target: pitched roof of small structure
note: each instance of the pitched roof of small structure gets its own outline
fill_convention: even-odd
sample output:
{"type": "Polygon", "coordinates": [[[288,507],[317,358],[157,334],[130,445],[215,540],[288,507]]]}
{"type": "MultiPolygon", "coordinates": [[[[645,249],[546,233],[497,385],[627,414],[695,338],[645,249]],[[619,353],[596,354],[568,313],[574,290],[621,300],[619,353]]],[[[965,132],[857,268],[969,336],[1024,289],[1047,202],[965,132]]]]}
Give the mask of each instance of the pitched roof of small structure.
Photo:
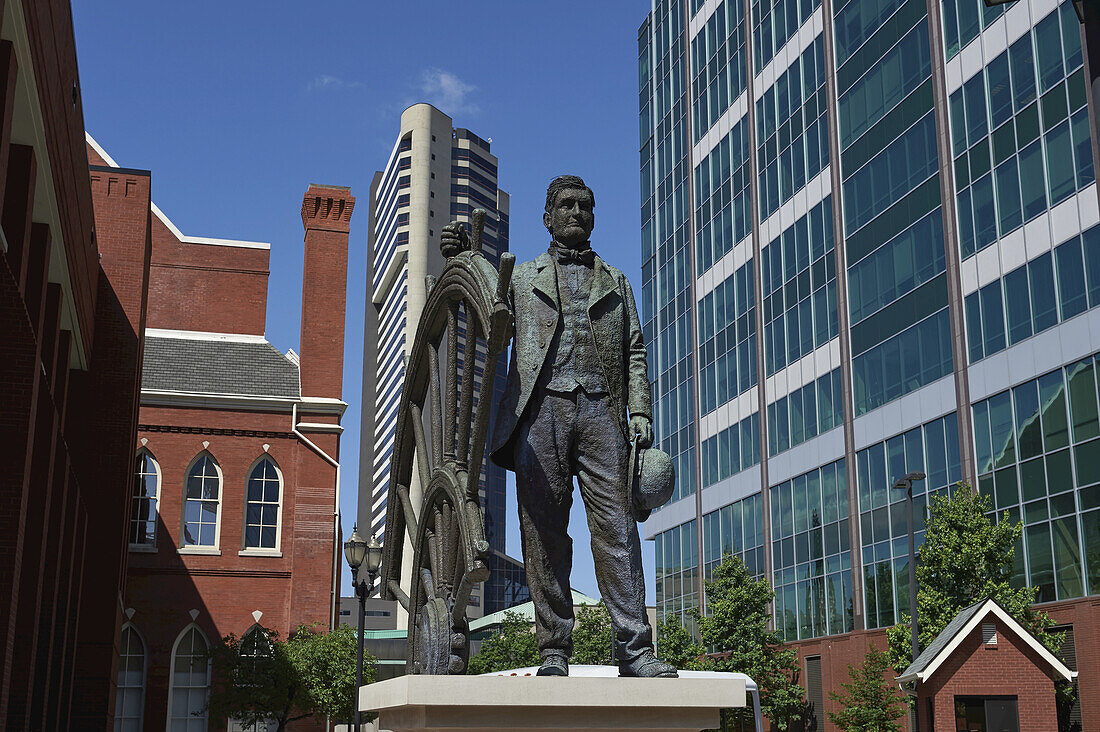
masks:
{"type": "Polygon", "coordinates": [[[1071,681],[1077,674],[1055,656],[1028,630],[1012,617],[994,599],[985,599],[961,610],[935,639],[897,679],[898,684],[904,684],[912,681],[925,682],[977,626],[991,613],[1000,620],[1051,666],[1055,674],[1071,681]]]}

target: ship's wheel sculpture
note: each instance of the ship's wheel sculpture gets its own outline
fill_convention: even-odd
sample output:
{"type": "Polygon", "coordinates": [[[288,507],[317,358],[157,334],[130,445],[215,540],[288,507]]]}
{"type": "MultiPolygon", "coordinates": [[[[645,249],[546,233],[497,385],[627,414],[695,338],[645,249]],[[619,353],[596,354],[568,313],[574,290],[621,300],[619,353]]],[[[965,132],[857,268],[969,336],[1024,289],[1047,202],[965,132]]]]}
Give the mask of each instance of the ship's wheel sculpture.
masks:
{"type": "Polygon", "coordinates": [[[444,252],[447,262],[437,281],[429,277],[427,298],[407,365],[397,419],[387,511],[382,585],[383,597],[396,600],[408,611],[407,669],[410,674],[460,674],[465,672],[469,653],[469,630],[465,611],[472,588],[489,577],[489,550],[478,492],[483,463],[497,358],[512,336],[513,320],[507,296],[515,258],[511,253],[502,254],[499,271],[481,254],[481,237],[486,211],[474,210],[469,250],[444,252]],[[402,577],[402,562],[411,551],[411,576],[402,577]],[[483,368],[475,354],[484,354],[483,368]]]}

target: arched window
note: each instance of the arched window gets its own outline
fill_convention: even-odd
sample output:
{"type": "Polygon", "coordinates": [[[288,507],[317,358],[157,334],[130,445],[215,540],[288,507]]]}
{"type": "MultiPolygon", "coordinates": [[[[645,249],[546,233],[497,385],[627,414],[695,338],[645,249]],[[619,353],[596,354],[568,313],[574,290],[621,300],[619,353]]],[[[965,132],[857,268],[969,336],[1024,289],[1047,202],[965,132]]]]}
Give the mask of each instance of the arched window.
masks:
{"type": "Polygon", "coordinates": [[[270,638],[261,626],[254,625],[243,635],[239,648],[239,654],[242,660],[242,669],[251,675],[254,675],[255,668],[262,660],[271,657],[272,649],[270,638]]]}
{"type": "Polygon", "coordinates": [[[170,732],[204,732],[207,728],[207,704],[210,682],[209,643],[197,625],[189,625],[178,638],[172,652],[168,715],[170,732]]]}
{"type": "Polygon", "coordinates": [[[204,452],[192,464],[187,477],[185,497],[184,523],[181,542],[182,546],[218,547],[221,475],[220,467],[210,454],[204,452]]]}
{"type": "Polygon", "coordinates": [[[279,549],[280,531],[281,491],[281,475],[277,466],[270,458],[265,456],[256,463],[249,475],[246,496],[244,543],[244,549],[266,549],[275,550],[279,549]]]}
{"type": "Polygon", "coordinates": [[[130,534],[130,545],[135,546],[156,547],[157,508],[160,485],[160,469],[158,463],[147,450],[140,450],[137,455],[133,486],[130,534]]]}
{"type": "Polygon", "coordinates": [[[143,724],[146,655],[145,644],[135,628],[128,623],[122,627],[114,728],[115,732],[141,732],[143,724]]]}
{"type": "MultiPolygon", "coordinates": [[[[266,659],[271,657],[273,651],[270,639],[264,629],[257,624],[252,626],[242,637],[238,652],[242,662],[240,670],[243,679],[251,679],[256,683],[263,683],[263,676],[258,673],[257,667],[266,659]]],[[[230,719],[227,728],[227,732],[273,732],[277,727],[276,723],[268,721],[261,721],[251,725],[246,725],[235,719],[230,719]]]]}

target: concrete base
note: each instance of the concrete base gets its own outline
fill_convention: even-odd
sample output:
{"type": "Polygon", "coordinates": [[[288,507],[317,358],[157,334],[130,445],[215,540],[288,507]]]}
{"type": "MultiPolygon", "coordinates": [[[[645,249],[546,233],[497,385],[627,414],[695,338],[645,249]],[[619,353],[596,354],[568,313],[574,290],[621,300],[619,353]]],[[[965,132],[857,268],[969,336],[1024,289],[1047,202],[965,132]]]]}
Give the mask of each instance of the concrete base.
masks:
{"type": "Polygon", "coordinates": [[[503,732],[513,730],[530,732],[635,730],[645,732],[668,732],[719,727],[719,709],[746,706],[746,681],[731,674],[673,679],[632,679],[590,674],[558,678],[529,676],[526,669],[507,675],[465,676],[403,676],[360,688],[360,711],[379,711],[379,729],[394,732],[473,732],[503,732]]]}

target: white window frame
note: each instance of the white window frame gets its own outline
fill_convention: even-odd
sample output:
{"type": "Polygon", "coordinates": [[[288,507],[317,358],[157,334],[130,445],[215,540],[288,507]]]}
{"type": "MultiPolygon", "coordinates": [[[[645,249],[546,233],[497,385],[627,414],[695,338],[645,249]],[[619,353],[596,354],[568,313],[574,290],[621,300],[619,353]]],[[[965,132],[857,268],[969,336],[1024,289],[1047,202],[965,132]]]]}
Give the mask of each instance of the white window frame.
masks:
{"type": "Polygon", "coordinates": [[[238,555],[242,556],[281,557],[281,536],[283,521],[283,500],[285,492],[285,480],[278,462],[269,453],[265,453],[256,458],[247,471],[244,486],[244,499],[241,523],[241,547],[238,555]],[[253,472],[265,459],[274,468],[278,480],[279,490],[279,497],[277,507],[276,530],[275,548],[253,547],[247,546],[248,512],[249,500],[248,491],[253,472]]]}
{"type": "Polygon", "coordinates": [[[208,450],[203,450],[188,464],[183,483],[180,523],[179,548],[179,554],[207,554],[220,555],[220,534],[225,482],[224,475],[219,462],[208,450]],[[184,544],[187,525],[188,483],[195,467],[204,458],[209,458],[215,469],[218,479],[218,491],[214,545],[184,544]]]}
{"type": "MultiPolygon", "coordinates": [[[[125,686],[121,683],[121,678],[117,679],[115,719],[114,730],[118,731],[122,729],[119,717],[120,708],[118,704],[119,700],[118,696],[123,689],[129,689],[140,688],[139,696],[139,714],[137,718],[139,729],[144,729],[144,717],[149,659],[148,645],[143,636],[132,622],[126,622],[122,627],[120,637],[128,630],[136,636],[142,647],[142,673],[140,687],[136,687],[131,685],[125,686]]],[[[123,672],[121,666],[122,650],[120,646],[120,660],[119,677],[123,672]]]]}
{"type": "MultiPolygon", "coordinates": [[[[166,732],[171,732],[173,719],[172,714],[172,707],[174,694],[177,689],[175,682],[175,670],[177,651],[181,642],[193,630],[199,633],[209,649],[211,645],[208,637],[196,623],[192,622],[183,629],[174,641],[171,652],[168,696],[166,714],[166,732]]],[[[208,658],[206,672],[206,693],[208,701],[212,680],[212,661],[208,658]]],[[[209,712],[205,710],[202,718],[204,730],[208,728],[209,722],[209,712]]],[[[191,689],[199,687],[188,686],[183,688],[191,689]]],[[[199,717],[188,717],[188,719],[199,719],[199,717]]]]}
{"type": "MultiPolygon", "coordinates": [[[[158,533],[156,524],[159,523],[160,508],[163,482],[163,474],[159,462],[148,448],[142,446],[135,455],[136,460],[146,455],[154,467],[156,478],[156,493],[153,499],[155,510],[153,540],[151,544],[129,542],[129,551],[155,553],[157,549],[158,533]]],[[[132,533],[134,521],[135,521],[131,505],[130,532],[132,533]]],[[[135,470],[131,478],[136,479],[138,466],[134,465],[135,470]]],[[[130,499],[132,503],[136,498],[131,490],[130,499]]]]}

